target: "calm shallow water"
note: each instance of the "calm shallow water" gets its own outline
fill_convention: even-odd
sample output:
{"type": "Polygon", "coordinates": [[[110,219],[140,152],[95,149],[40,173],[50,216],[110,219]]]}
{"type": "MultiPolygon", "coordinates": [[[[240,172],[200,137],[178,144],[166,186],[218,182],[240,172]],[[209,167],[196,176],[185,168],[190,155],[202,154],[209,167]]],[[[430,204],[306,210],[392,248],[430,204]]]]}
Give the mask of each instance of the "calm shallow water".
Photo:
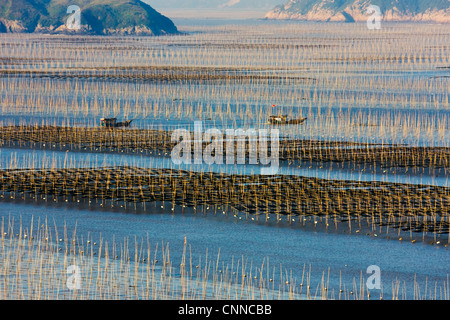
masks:
{"type": "MultiPolygon", "coordinates": [[[[286,114],[292,119],[305,117],[309,118],[301,125],[294,125],[278,126],[280,137],[287,137],[293,139],[308,139],[326,141],[347,141],[363,143],[386,144],[403,144],[413,146],[425,146],[448,147],[450,132],[448,125],[442,126],[441,122],[446,124],[450,122],[450,110],[385,108],[371,108],[360,106],[332,106],[328,108],[307,107],[294,105],[279,107],[272,114],[286,114]],[[428,122],[431,128],[419,128],[411,126],[409,121],[420,119],[428,122]],[[388,123],[378,123],[377,119],[389,118],[388,123]],[[374,119],[367,123],[367,119],[374,119]]],[[[4,125],[39,125],[44,124],[59,126],[84,126],[95,127],[99,126],[101,117],[116,117],[120,120],[133,119],[132,128],[162,130],[174,130],[178,128],[194,131],[194,121],[202,121],[204,129],[215,128],[224,131],[228,129],[269,129],[274,127],[267,125],[267,119],[249,118],[221,119],[207,116],[190,118],[186,117],[180,118],[175,116],[166,118],[128,114],[112,114],[110,110],[103,110],[102,116],[80,116],[77,111],[66,115],[29,115],[26,110],[23,114],[11,114],[3,113],[0,117],[0,123],[4,125]]],[[[235,103],[223,102],[215,102],[214,109],[217,114],[224,114],[229,107],[232,114],[237,113],[235,103]]],[[[247,105],[255,110],[272,108],[269,106],[261,106],[257,101],[247,105]]],[[[194,100],[182,102],[187,106],[191,107],[204,102],[194,100]]],[[[170,99],[164,103],[169,106],[173,103],[170,99]]],[[[198,113],[195,106],[194,113],[198,113]]],[[[133,99],[130,104],[136,103],[133,99]]]]}
{"type": "MultiPolygon", "coordinates": [[[[95,111],[90,108],[96,97],[85,91],[74,92],[66,90],[66,84],[87,84],[78,80],[65,79],[37,80],[24,81],[26,91],[1,92],[2,98],[16,94],[23,99],[10,100],[14,105],[3,105],[0,120],[3,125],[25,123],[64,125],[97,126],[100,117],[116,116],[120,119],[138,117],[132,127],[159,129],[192,128],[195,116],[190,118],[183,114],[183,106],[188,107],[193,115],[206,114],[208,119],[203,119],[205,127],[212,126],[219,128],[262,128],[266,119],[254,116],[261,110],[265,113],[274,103],[281,106],[277,112],[309,117],[305,125],[294,128],[287,126],[280,129],[282,135],[308,139],[448,146],[450,114],[443,102],[448,95],[445,91],[434,92],[428,82],[417,90],[403,87],[355,88],[347,84],[344,94],[357,95],[367,90],[373,93],[373,103],[361,105],[343,100],[337,106],[332,100],[319,103],[319,107],[310,101],[315,86],[270,84],[265,87],[243,84],[210,84],[188,83],[176,84],[152,83],[139,86],[138,94],[125,86],[112,87],[122,96],[118,107],[110,108],[118,99],[113,90],[107,90],[96,99],[107,101],[104,106],[95,111]],[[155,101],[162,106],[171,106],[174,102],[174,91],[185,97],[179,115],[163,113],[147,118],[124,107],[139,105],[155,101]],[[45,106],[32,111],[37,98],[52,95],[70,97],[62,100],[62,110],[48,110],[45,106]],[[436,105],[417,103],[416,108],[400,108],[403,98],[408,99],[414,94],[417,101],[436,101],[436,105]],[[226,95],[230,91],[235,92],[242,87],[251,95],[245,99],[226,95]],[[243,117],[237,106],[248,106],[249,117],[243,117]],[[214,112],[210,120],[205,111],[207,103],[211,103],[214,112]],[[230,117],[223,120],[218,115],[225,113],[229,103],[230,117]],[[38,81],[51,84],[51,93],[38,81]],[[426,121],[419,128],[417,119],[426,121]],[[192,90],[198,90],[198,95],[188,93],[192,90]],[[304,95],[297,95],[300,89],[304,89],[304,95]],[[154,89],[164,87],[166,92],[154,89]],[[302,99],[292,101],[291,96],[302,99]],[[255,94],[250,89],[261,90],[255,94]]],[[[274,267],[291,272],[301,281],[303,266],[311,265],[313,290],[330,269],[330,288],[338,290],[340,271],[346,288],[352,288],[354,278],[358,287],[361,274],[367,278],[366,268],[374,264],[380,266],[384,297],[389,298],[392,292],[392,282],[397,279],[403,282],[410,299],[414,290],[412,286],[415,275],[423,291],[426,281],[433,292],[435,280],[441,286],[448,278],[450,257],[448,247],[390,240],[361,233],[352,235],[285,224],[257,222],[242,216],[204,215],[160,213],[150,210],[145,214],[135,214],[83,209],[72,206],[37,205],[0,202],[1,218],[12,218],[26,226],[32,221],[48,219],[50,225],[56,225],[61,235],[66,224],[69,234],[76,228],[78,234],[117,243],[124,238],[150,239],[153,244],[169,243],[171,256],[175,264],[179,261],[185,236],[196,257],[207,255],[214,261],[220,248],[221,261],[227,264],[243,257],[258,267],[269,258],[269,274],[274,267]]],[[[252,166],[174,166],[170,159],[139,156],[10,149],[2,148],[0,152],[0,167],[71,167],[133,165],[148,168],[153,167],[250,174],[259,172],[259,168],[252,166]]],[[[298,167],[281,167],[279,173],[334,179],[398,182],[449,186],[446,172],[405,174],[401,172],[382,172],[365,168],[329,169],[317,164],[309,164],[298,167]]],[[[346,70],[349,77],[367,80],[367,74],[381,80],[390,78],[427,80],[448,76],[448,69],[435,69],[441,62],[419,65],[381,69],[374,73],[373,66],[364,62],[346,70]]],[[[267,73],[285,76],[308,76],[307,68],[319,65],[303,61],[300,56],[292,56],[287,51],[279,63],[251,52],[237,57],[231,64],[235,67],[254,66],[269,67],[267,73]],[[297,64],[295,71],[283,69],[297,64]]],[[[160,51],[153,61],[156,65],[173,65],[170,53],[187,52],[187,64],[194,62],[201,66],[218,65],[217,61],[197,59],[196,53],[184,39],[166,43],[153,38],[143,44],[160,51]]],[[[248,24],[241,21],[224,22],[210,20],[197,22],[178,20],[191,31],[202,36],[192,39],[200,43],[212,39],[214,44],[229,40],[235,34],[213,30],[220,38],[211,37],[203,27],[231,24],[248,24]]],[[[317,24],[317,30],[309,30],[307,39],[324,39],[326,44],[337,42],[317,24]]],[[[265,43],[273,41],[270,37],[280,37],[275,28],[272,33],[245,38],[242,43],[265,43]]],[[[338,76],[340,63],[321,61],[320,65],[325,72],[311,71],[319,77],[330,77],[326,71],[334,67],[338,76]]],[[[248,25],[283,25],[287,22],[251,20],[248,25]]],[[[118,54],[118,64],[148,64],[147,58],[135,61],[121,61],[118,54]]],[[[19,52],[14,44],[12,52],[2,51],[5,56],[19,54],[28,57],[28,52],[19,52]]],[[[298,33],[289,33],[286,42],[298,43],[298,33]]],[[[326,98],[335,86],[331,82],[331,87],[319,88],[326,98]]],[[[5,87],[18,89],[12,77],[5,82],[5,87]]],[[[105,62],[99,53],[100,65],[105,62]]],[[[60,106],[60,100],[56,99],[54,104],[60,106]]],[[[442,45],[439,41],[429,45],[442,45]]],[[[221,54],[222,48],[214,52],[221,54]]]]}
{"type": "MultiPolygon", "coordinates": [[[[382,236],[375,237],[364,232],[349,235],[333,229],[314,228],[310,225],[303,226],[297,219],[296,223],[258,221],[251,216],[238,216],[209,213],[201,214],[164,212],[150,208],[140,214],[81,208],[73,204],[59,206],[52,204],[29,204],[0,202],[1,218],[14,220],[16,225],[20,223],[26,228],[31,225],[31,220],[43,222],[47,218],[50,227],[56,226],[60,235],[64,233],[65,225],[70,236],[75,229],[78,236],[118,243],[129,240],[130,255],[134,256],[134,239],[146,242],[147,236],[153,248],[169,245],[171,258],[175,266],[180,264],[185,236],[192,249],[194,262],[208,254],[208,258],[215,262],[220,251],[220,262],[228,264],[242,259],[255,268],[260,268],[263,263],[268,277],[274,277],[275,283],[281,273],[297,278],[297,283],[301,282],[304,266],[307,272],[311,266],[311,287],[313,292],[324,276],[327,280],[329,271],[329,288],[337,292],[344,287],[353,291],[354,282],[358,291],[361,277],[367,280],[366,268],[371,265],[378,265],[382,271],[383,299],[391,298],[393,282],[399,281],[405,286],[407,297],[411,299],[414,291],[413,283],[415,277],[423,292],[426,282],[429,289],[437,280],[438,286],[444,285],[449,273],[450,257],[448,247],[430,245],[426,243],[414,243],[389,240],[382,236]]],[[[130,165],[148,168],[167,168],[234,173],[259,173],[257,167],[253,166],[175,166],[169,158],[96,153],[68,152],[45,150],[11,149],[2,148],[0,152],[0,167],[88,167],[130,165]]],[[[348,170],[310,168],[280,167],[280,174],[294,174],[332,179],[371,180],[448,185],[447,178],[433,178],[427,175],[370,174],[348,170]]],[[[372,297],[380,298],[380,290],[371,290],[372,297]]]]}
{"type": "MultiPolygon", "coordinates": [[[[37,225],[39,219],[41,225],[46,218],[50,228],[56,227],[61,236],[66,225],[69,238],[75,229],[77,236],[89,237],[94,241],[104,240],[110,243],[122,243],[126,237],[129,241],[130,256],[134,256],[134,240],[146,242],[148,236],[152,248],[169,245],[170,256],[175,266],[179,266],[185,236],[192,249],[194,263],[198,262],[201,255],[203,262],[206,254],[215,263],[220,249],[220,261],[230,265],[240,259],[259,268],[263,263],[268,274],[277,284],[280,272],[297,278],[297,285],[301,282],[304,265],[307,272],[311,265],[311,287],[313,291],[320,282],[324,272],[326,280],[329,269],[329,288],[338,291],[340,282],[348,289],[352,289],[354,278],[359,291],[360,276],[367,280],[366,268],[371,265],[379,265],[381,272],[382,290],[384,299],[391,297],[393,281],[399,280],[406,288],[407,297],[412,300],[414,276],[418,282],[423,293],[426,281],[429,288],[433,288],[436,280],[439,287],[444,284],[449,273],[450,255],[448,247],[434,246],[424,243],[415,244],[354,233],[351,235],[338,233],[331,229],[326,232],[295,224],[282,224],[259,222],[244,218],[240,219],[231,215],[159,213],[151,209],[145,214],[123,213],[81,209],[74,207],[46,205],[21,204],[2,202],[0,206],[1,215],[7,224],[8,219],[13,219],[17,229],[20,222],[25,229],[31,225],[31,219],[37,225]]],[[[379,298],[380,290],[371,290],[371,296],[379,298]]]]}

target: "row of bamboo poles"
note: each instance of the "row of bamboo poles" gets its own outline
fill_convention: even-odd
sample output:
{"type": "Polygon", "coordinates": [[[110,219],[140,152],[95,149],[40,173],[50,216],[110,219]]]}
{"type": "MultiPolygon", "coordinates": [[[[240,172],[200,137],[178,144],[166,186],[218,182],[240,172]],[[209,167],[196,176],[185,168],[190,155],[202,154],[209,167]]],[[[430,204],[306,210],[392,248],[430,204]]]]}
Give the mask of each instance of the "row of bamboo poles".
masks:
{"type": "Polygon", "coordinates": [[[236,211],[254,215],[272,215],[292,217],[301,216],[317,216],[340,222],[355,219],[365,219],[379,225],[387,225],[394,228],[401,228],[405,231],[445,234],[449,233],[450,209],[450,189],[445,187],[379,182],[341,181],[282,175],[267,176],[261,175],[233,175],[221,173],[208,173],[166,169],[147,169],[132,167],[105,167],[101,168],[61,169],[36,170],[32,169],[20,169],[0,170],[0,191],[3,197],[11,195],[27,198],[51,197],[79,202],[107,201],[118,204],[145,204],[160,202],[185,207],[212,206],[222,208],[221,212],[236,211]]]}
{"type": "MultiPolygon", "coordinates": [[[[172,131],[143,129],[111,130],[100,128],[41,126],[7,126],[0,128],[0,145],[4,147],[26,146],[36,148],[45,144],[49,147],[54,146],[54,148],[96,151],[123,151],[139,153],[145,152],[158,153],[163,156],[169,156],[174,147],[178,142],[171,141],[172,131]]],[[[280,139],[279,144],[279,160],[294,161],[328,162],[375,165],[386,168],[391,167],[416,168],[441,168],[446,169],[450,167],[450,148],[442,147],[412,147],[400,145],[380,145],[364,143],[329,141],[280,139]]],[[[229,143],[224,139],[223,155],[226,155],[227,148],[224,144],[229,143]]],[[[239,151],[236,139],[234,149],[235,153],[239,151]]],[[[249,155],[248,146],[244,154],[249,155]]],[[[203,149],[209,143],[203,142],[203,149]]],[[[271,146],[270,140],[268,144],[269,150],[271,146]]],[[[194,143],[192,143],[192,150],[194,150],[194,143]]]]}

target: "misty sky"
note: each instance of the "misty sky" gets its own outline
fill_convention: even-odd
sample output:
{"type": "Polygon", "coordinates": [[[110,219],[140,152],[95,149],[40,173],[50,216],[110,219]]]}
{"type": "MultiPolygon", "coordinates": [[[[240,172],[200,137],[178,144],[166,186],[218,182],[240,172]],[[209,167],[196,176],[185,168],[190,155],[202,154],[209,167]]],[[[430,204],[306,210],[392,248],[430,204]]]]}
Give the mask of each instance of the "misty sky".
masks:
{"type": "Polygon", "coordinates": [[[277,5],[287,2],[287,0],[141,0],[147,3],[156,9],[182,9],[180,8],[192,9],[253,9],[258,11],[265,10],[269,11],[277,5]]]}

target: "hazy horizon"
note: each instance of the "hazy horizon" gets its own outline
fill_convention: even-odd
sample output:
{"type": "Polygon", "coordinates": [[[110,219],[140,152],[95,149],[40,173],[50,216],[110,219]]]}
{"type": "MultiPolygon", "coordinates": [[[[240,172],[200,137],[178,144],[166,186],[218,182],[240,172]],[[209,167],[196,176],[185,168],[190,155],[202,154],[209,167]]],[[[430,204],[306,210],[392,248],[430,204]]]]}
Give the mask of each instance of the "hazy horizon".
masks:
{"type": "Polygon", "coordinates": [[[278,5],[287,2],[283,0],[265,0],[261,1],[255,0],[208,0],[210,1],[194,0],[185,1],[177,0],[141,0],[154,8],[154,9],[171,18],[203,18],[236,19],[248,19],[263,18],[266,13],[278,5]]]}

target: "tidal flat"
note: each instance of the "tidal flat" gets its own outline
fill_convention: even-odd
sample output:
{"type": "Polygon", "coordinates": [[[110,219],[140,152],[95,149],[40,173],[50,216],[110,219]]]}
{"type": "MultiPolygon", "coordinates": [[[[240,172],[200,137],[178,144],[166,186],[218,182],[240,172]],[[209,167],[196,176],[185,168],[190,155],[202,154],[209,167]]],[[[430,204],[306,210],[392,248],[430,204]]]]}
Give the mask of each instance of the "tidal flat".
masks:
{"type": "MultiPolygon", "coordinates": [[[[450,33],[446,25],[430,24],[386,23],[381,30],[368,30],[364,24],[316,23],[295,23],[263,21],[180,25],[183,34],[164,37],[0,34],[0,210],[2,218],[0,297],[6,299],[449,299],[449,175],[450,161],[449,100],[450,33]],[[185,129],[193,135],[194,123],[200,121],[206,129],[279,129],[279,173],[267,176],[259,174],[261,164],[175,165],[170,156],[175,144],[171,137],[175,129],[185,129]],[[291,119],[308,118],[301,124],[274,126],[267,121],[271,115],[284,114],[291,119]],[[129,128],[100,128],[100,117],[134,121],[129,128]],[[75,278],[65,271],[73,264],[82,270],[81,288],[75,289],[66,280],[75,278]],[[381,269],[381,288],[367,285],[369,265],[381,269]]],[[[250,150],[244,146],[243,153],[248,160],[250,150]]]]}

